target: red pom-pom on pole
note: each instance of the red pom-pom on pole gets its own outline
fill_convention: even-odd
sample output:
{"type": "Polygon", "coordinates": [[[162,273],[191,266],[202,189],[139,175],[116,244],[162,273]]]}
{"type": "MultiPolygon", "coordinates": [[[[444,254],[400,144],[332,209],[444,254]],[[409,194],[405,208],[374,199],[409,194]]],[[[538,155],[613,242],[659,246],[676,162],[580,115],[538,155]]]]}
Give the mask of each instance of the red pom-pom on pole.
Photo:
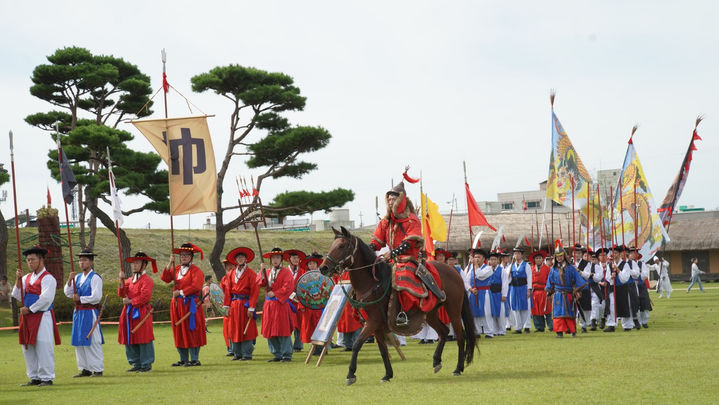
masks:
{"type": "Polygon", "coordinates": [[[409,176],[408,174],[409,166],[406,166],[405,170],[403,173],[403,178],[410,183],[414,184],[420,181],[420,179],[416,179],[409,176]]]}

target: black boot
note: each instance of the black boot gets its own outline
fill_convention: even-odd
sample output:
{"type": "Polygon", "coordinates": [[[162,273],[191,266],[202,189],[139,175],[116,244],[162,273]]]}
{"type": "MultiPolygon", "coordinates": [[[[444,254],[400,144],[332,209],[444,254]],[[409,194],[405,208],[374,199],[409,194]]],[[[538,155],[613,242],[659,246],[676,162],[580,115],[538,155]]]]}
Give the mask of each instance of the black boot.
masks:
{"type": "Polygon", "coordinates": [[[602,318],[600,321],[599,329],[600,327],[600,329],[604,329],[606,325],[606,318],[602,318]]]}
{"type": "Polygon", "coordinates": [[[591,326],[590,330],[595,331],[597,330],[597,323],[596,319],[592,319],[591,324],[591,326]]]}
{"type": "Polygon", "coordinates": [[[615,332],[615,327],[613,326],[608,326],[610,327],[606,327],[603,331],[604,332],[615,332]]]}
{"type": "Polygon", "coordinates": [[[563,338],[563,332],[557,332],[556,334],[556,338],[563,338]]]}

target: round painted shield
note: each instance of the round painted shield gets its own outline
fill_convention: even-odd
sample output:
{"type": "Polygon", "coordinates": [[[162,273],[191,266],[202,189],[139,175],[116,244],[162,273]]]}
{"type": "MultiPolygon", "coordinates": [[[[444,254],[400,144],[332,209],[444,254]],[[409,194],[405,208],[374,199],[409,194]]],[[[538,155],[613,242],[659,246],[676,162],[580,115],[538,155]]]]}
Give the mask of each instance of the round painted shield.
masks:
{"type": "Polygon", "coordinates": [[[318,271],[309,271],[299,278],[296,288],[296,295],[299,302],[306,307],[313,309],[323,309],[329,299],[334,283],[331,278],[323,275],[318,271]]]}
{"type": "Polygon", "coordinates": [[[221,316],[226,316],[227,312],[224,307],[224,292],[220,286],[213,282],[210,285],[209,299],[213,307],[217,313],[221,316]]]}

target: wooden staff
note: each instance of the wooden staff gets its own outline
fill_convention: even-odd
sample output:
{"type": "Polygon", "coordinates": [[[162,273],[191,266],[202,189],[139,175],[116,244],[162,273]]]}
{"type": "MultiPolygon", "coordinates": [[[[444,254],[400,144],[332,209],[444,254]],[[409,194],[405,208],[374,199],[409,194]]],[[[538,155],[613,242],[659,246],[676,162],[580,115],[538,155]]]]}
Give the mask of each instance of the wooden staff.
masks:
{"type": "Polygon", "coordinates": [[[636,181],[635,179],[633,192],[634,196],[634,248],[639,249],[638,234],[638,222],[639,218],[638,218],[637,195],[637,179],[636,181]]]}
{"type": "MultiPolygon", "coordinates": [[[[168,116],[167,97],[169,89],[169,84],[166,79],[166,53],[164,47],[161,52],[162,61],[163,79],[163,85],[164,107],[165,118],[167,121],[168,116]]],[[[170,220],[171,242],[171,247],[174,251],[174,222],[173,217],[170,211],[170,220]]],[[[167,142],[168,150],[168,156],[170,156],[169,151],[169,142],[167,142]]],[[[168,200],[170,199],[171,193],[168,193],[168,200]]],[[[170,171],[168,169],[168,180],[170,175],[170,171]]],[[[164,125],[168,125],[166,120],[164,125]]]]}
{"type": "Polygon", "coordinates": [[[624,186],[622,177],[620,177],[619,188],[620,211],[621,228],[622,244],[622,245],[626,247],[625,240],[624,216],[623,209],[623,190],[624,186]]]}
{"type": "MultiPolygon", "coordinates": [[[[22,272],[22,260],[19,235],[19,224],[17,206],[17,202],[16,181],[15,176],[14,155],[13,132],[9,130],[9,138],[11,162],[11,167],[12,181],[14,205],[15,221],[16,244],[17,250],[18,269],[22,272]]],[[[24,289],[22,281],[22,277],[18,280],[21,300],[21,307],[24,307],[24,289]]],[[[26,222],[29,222],[29,218],[26,218],[26,222]]]]}
{"type": "MultiPolygon", "coordinates": [[[[474,249],[475,247],[476,246],[472,246],[473,236],[471,223],[469,221],[469,206],[468,208],[468,221],[469,233],[470,249],[474,249]]],[[[466,165],[466,161],[463,161],[464,180],[465,184],[465,188],[466,188],[468,183],[467,184],[466,165]]],[[[469,204],[468,200],[466,204],[469,204]]]]}
{"type": "MultiPolygon", "coordinates": [[[[586,224],[587,222],[586,230],[587,228],[586,237],[586,243],[587,249],[590,249],[590,236],[589,238],[590,230],[590,223],[591,195],[591,188],[588,184],[587,189],[587,194],[586,215],[587,219],[586,224]]],[[[592,219],[591,223],[593,226],[593,216],[592,219]]],[[[592,233],[592,240],[593,238],[593,231],[592,233]]],[[[594,239],[593,242],[595,242],[594,239]]]]}
{"type": "Polygon", "coordinates": [[[156,306],[158,306],[161,301],[162,300],[158,299],[154,306],[153,304],[148,312],[143,318],[130,332],[132,334],[136,333],[136,332],[147,320],[152,315],[154,311],[156,306]]]}
{"type": "Polygon", "coordinates": [[[252,320],[252,319],[253,318],[248,316],[248,320],[245,327],[244,328],[243,332],[243,336],[246,334],[252,320]]]}
{"type": "Polygon", "coordinates": [[[449,219],[449,225],[448,223],[447,233],[446,250],[449,251],[449,239],[453,214],[454,203],[455,199],[455,195],[453,193],[452,199],[450,204],[451,204],[449,219]]]}
{"type": "MultiPolygon", "coordinates": [[[[71,235],[69,221],[69,217],[68,213],[67,204],[63,194],[63,202],[66,219],[66,227],[67,233],[69,254],[70,256],[71,272],[74,273],[74,264],[72,248],[71,235]]],[[[58,155],[59,169],[61,181],[61,186],[63,182],[62,177],[62,167],[63,163],[62,156],[62,152],[58,121],[55,124],[55,129],[57,134],[57,138],[56,140],[58,148],[58,155]]],[[[73,290],[76,295],[77,289],[75,284],[75,280],[73,278],[73,290]]]]}
{"type": "MultiPolygon", "coordinates": [[[[575,224],[575,181],[573,176],[570,176],[570,180],[572,192],[572,242],[573,246],[576,245],[575,224]]],[[[587,205],[589,201],[587,198],[587,205]]],[[[568,238],[569,236],[569,231],[568,233],[568,238]]],[[[588,196],[589,198],[589,193],[588,196]]],[[[587,247],[588,249],[588,244],[587,247]]]]}
{"type": "MultiPolygon", "coordinates": [[[[118,220],[115,218],[116,235],[120,264],[120,271],[124,273],[122,251],[119,230],[120,229],[118,220]]],[[[106,147],[106,151],[108,163],[108,167],[111,172],[112,169],[112,163],[109,148],[110,147],[106,147]]],[[[117,193],[117,189],[115,183],[115,178],[113,174],[110,180],[112,182],[111,187],[111,191],[113,190],[117,193]]],[[[115,196],[110,196],[113,198],[115,196]]]]}
{"type": "Polygon", "coordinates": [[[91,336],[98,325],[105,309],[107,298],[108,300],[108,295],[106,295],[99,312],[97,317],[92,327],[86,337],[86,339],[90,339],[91,336]]]}

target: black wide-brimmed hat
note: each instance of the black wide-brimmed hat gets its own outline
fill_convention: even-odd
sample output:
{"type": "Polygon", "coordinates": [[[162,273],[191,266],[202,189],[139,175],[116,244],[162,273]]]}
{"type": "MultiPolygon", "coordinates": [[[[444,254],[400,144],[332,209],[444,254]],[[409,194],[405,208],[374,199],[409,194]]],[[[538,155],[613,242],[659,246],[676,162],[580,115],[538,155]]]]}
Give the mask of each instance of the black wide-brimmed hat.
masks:
{"type": "Polygon", "coordinates": [[[90,260],[94,260],[94,257],[99,256],[93,252],[90,248],[85,247],[85,248],[82,249],[80,253],[77,254],[78,257],[86,257],[92,259],[90,260]]]}
{"type": "Polygon", "coordinates": [[[34,245],[34,246],[22,252],[22,254],[26,256],[30,254],[37,254],[43,256],[47,255],[48,251],[48,250],[43,248],[38,245],[34,245]]]}
{"type": "Polygon", "coordinates": [[[488,256],[487,252],[483,249],[479,248],[474,248],[476,249],[471,249],[471,255],[480,254],[484,257],[487,258],[488,256]]]}
{"type": "Polygon", "coordinates": [[[300,264],[305,267],[307,267],[308,262],[314,262],[319,266],[322,262],[324,257],[317,252],[313,252],[313,253],[302,260],[300,264]]]}

